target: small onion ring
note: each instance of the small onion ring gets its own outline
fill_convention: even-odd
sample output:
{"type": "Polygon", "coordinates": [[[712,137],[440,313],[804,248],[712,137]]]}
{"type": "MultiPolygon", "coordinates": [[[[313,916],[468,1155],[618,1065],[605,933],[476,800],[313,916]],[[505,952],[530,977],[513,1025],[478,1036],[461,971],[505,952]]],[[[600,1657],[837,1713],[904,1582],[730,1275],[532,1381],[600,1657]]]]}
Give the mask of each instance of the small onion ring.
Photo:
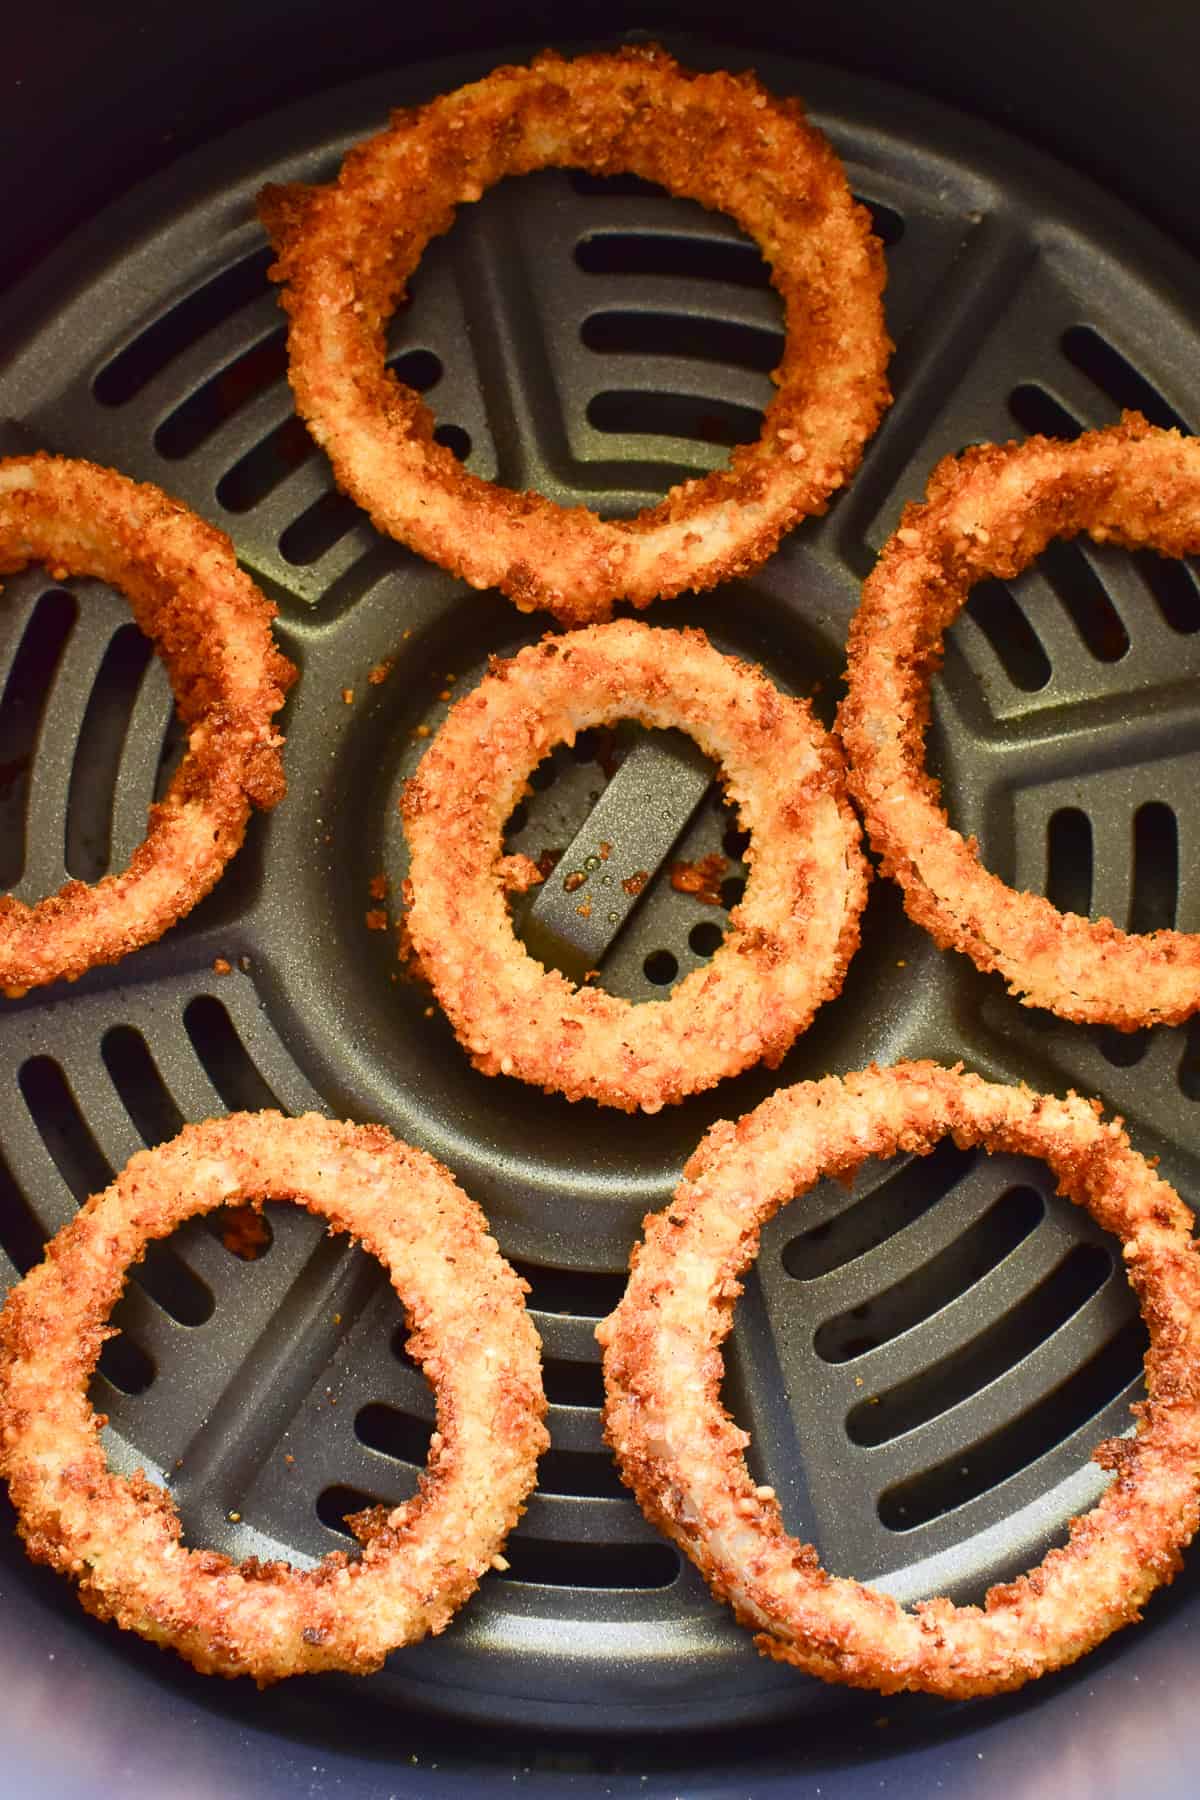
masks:
{"type": "Polygon", "coordinates": [[[980,865],[976,843],[950,828],[937,784],[923,766],[931,674],[941,665],[944,635],[975,581],[986,576],[1014,577],[1053,539],[1087,532],[1095,541],[1150,548],[1173,558],[1200,551],[1200,440],[1153,427],[1129,413],[1121,424],[1065,443],[1038,437],[1019,445],[977,447],[940,463],[931,480],[925,505],[908,507],[866,585],[849,637],[848,693],[837,722],[850,762],[850,784],[885,872],[900,882],[907,912],[943,947],[965,952],[981,970],[1001,972],[1014,995],[1070,1020],[1108,1024],[1126,1032],[1154,1023],[1177,1024],[1200,1008],[1200,935],[1165,930],[1139,935],[1057,909],[1044,897],[1015,891],[980,865]]]}
{"type": "Polygon", "coordinates": [[[449,712],[400,802],[411,855],[406,923],[422,967],[474,1064],[486,1074],[508,1073],[574,1099],[586,1096],[624,1110],[653,1112],[763,1059],[774,1068],[823,1002],[837,993],[857,944],[868,876],[836,746],[802,701],[782,695],[758,669],[719,653],[699,630],[667,631],[624,620],[547,638],[499,664],[449,712]],[[504,896],[501,865],[503,829],[540,758],[581,730],[626,718],[686,731],[721,767],[742,828],[751,833],[746,892],[710,965],[693,971],[665,1001],[629,1002],[540,966],[515,937],[504,896]]]}
{"type": "Polygon", "coordinates": [[[10,896],[0,897],[0,987],[11,998],[58,978],[74,979],[93,966],[112,962],[157,939],[211,890],[240,846],[251,808],[272,808],[286,792],[278,735],[271,724],[297,671],[274,645],[270,625],[276,611],[238,566],[228,538],[153,485],[141,484],[94,464],[39,454],[0,460],[0,573],[14,573],[34,561],[45,562],[56,580],[71,575],[94,576],[119,589],[167,668],[181,718],[189,729],[187,750],[163,800],[150,808],[148,833],[125,870],[90,886],[75,880],[32,907],[10,896]]]}
{"type": "Polygon", "coordinates": [[[290,316],[290,375],[299,411],[330,458],[338,484],[387,532],[478,588],[499,587],[524,611],[543,606],[566,626],[604,619],[621,595],[640,607],[688,588],[703,589],[757,566],[801,517],[824,511],[831,494],[850,477],[890,398],[885,373],[889,350],[880,298],[886,272],[866,212],[853,202],[838,158],[795,101],[773,98],[749,75],[690,73],[655,46],[565,60],[548,51],[527,67],[507,67],[415,110],[395,113],[389,128],[349,152],[338,179],[326,187],[267,187],[258,209],[279,256],[271,271],[290,316]],[[433,441],[434,418],[417,394],[387,370],[384,328],[429,240],[450,228],[459,204],[476,200],[501,178],[550,165],[637,174],[731,216],[759,242],[784,301],[788,337],[759,441],[733,451],[730,467],[682,484],[633,521],[603,520],[584,507],[563,509],[540,494],[509,491],[467,473],[449,449],[433,441]]]}
{"type": "Polygon", "coordinates": [[[292,1674],[334,1669],[367,1674],[396,1646],[442,1630],[491,1564],[535,1482],[537,1456],[547,1443],[537,1335],[523,1304],[524,1285],[500,1255],[481,1212],[433,1158],[392,1138],[384,1128],[268,1113],[236,1115],[186,1127],[174,1141],[136,1155],[108,1190],[92,1198],[47,1247],[46,1260],[13,1289],[0,1316],[0,1459],[30,1556],[78,1579],[84,1607],[180,1654],[203,1673],[253,1676],[261,1686],[292,1674]],[[180,1518],[169,1495],[139,1472],[129,1479],[108,1470],[86,1389],[131,1262],[186,1219],[232,1201],[259,1203],[288,1197],[357,1238],[385,1264],[412,1329],[408,1347],[436,1390],[437,1424],[417,1496],[391,1510],[378,1506],[350,1521],[365,1544],[359,1561],[334,1551],[309,1572],[182,1547],[180,1518]]]}
{"type": "Polygon", "coordinates": [[[1200,1518],[1200,1269],[1189,1210],[1093,1101],[1046,1097],[927,1063],[912,1063],[801,1085],[777,1093],[740,1121],[715,1124],[692,1157],[671,1206],[647,1220],[624,1299],[596,1333],[605,1348],[605,1433],[648,1518],[680,1545],[769,1655],[829,1681],[888,1692],[920,1690],[956,1699],[1005,1691],[1074,1660],[1138,1615],[1150,1592],[1173,1577],[1200,1518]],[[756,1489],[742,1455],[748,1439],[720,1406],[721,1346],[763,1226],[789,1199],[825,1176],[849,1179],[867,1157],[927,1152],[947,1133],[959,1144],[1041,1157],[1058,1177],[1059,1189],[1118,1237],[1151,1339],[1146,1364],[1149,1401],[1135,1410],[1138,1435],[1101,1444],[1093,1456],[1115,1476],[1094,1510],[1071,1523],[1069,1545],[1052,1551],[1032,1574],[990,1590],[982,1608],[933,1599],[906,1611],[888,1594],[824,1572],[814,1551],[786,1534],[777,1500],[756,1489]]]}

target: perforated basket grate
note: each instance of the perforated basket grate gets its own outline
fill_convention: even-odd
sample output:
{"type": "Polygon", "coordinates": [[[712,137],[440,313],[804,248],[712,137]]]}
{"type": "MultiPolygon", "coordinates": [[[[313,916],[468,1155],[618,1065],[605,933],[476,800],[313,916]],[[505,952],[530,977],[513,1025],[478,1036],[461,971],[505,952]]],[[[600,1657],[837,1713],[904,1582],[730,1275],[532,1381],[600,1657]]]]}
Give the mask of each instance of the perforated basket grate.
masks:
{"type": "MultiPolygon", "coordinates": [[[[399,1654],[355,1696],[537,1726],[666,1730],[827,1713],[859,1702],[769,1666],[638,1511],[601,1444],[595,1323],[619,1298],[630,1243],[712,1118],[743,1112],[779,1083],[913,1054],[958,1059],[995,1078],[1100,1094],[1187,1194],[1195,1194],[1200,1035],[1193,1027],[1119,1039],[1033,1015],[907,925],[892,889],[877,882],[848,984],[775,1075],[758,1070],[661,1116],[631,1120],[476,1075],[398,958],[393,901],[405,865],[395,797],[453,695],[542,627],[381,539],[343,497],[291,411],[281,321],[251,200],[263,181],[320,177],[394,105],[464,78],[465,62],[365,85],[220,146],[100,255],[17,350],[0,384],[0,406],[32,440],[158,481],[229,530],[246,565],[281,606],[280,639],[304,671],[287,713],[289,794],[188,922],[120,967],[6,1007],[0,1019],[0,1242],[16,1269],[136,1149],[212,1113],[269,1105],[383,1120],[454,1168],[527,1278],[545,1353],[553,1448],[499,1573],[443,1638],[399,1654]]],[[[751,1461],[832,1568],[878,1581],[906,1599],[937,1590],[962,1598],[1035,1559],[1101,1486],[1088,1447],[1126,1423],[1142,1330],[1111,1248],[1030,1163],[961,1153],[866,1170],[852,1192],[824,1187],[774,1221],[737,1316],[726,1398],[753,1435],[751,1461]]],[[[831,716],[859,579],[937,457],[974,440],[1100,424],[1131,403],[1162,424],[1200,420],[1195,333],[1158,279],[1153,239],[1113,238],[1087,189],[981,134],[953,138],[910,97],[761,59],[767,81],[810,97],[888,245],[896,402],[851,489],[749,581],[651,614],[655,625],[697,624],[831,716]]],[[[723,220],[644,186],[550,172],[495,190],[432,246],[391,336],[396,369],[431,397],[442,438],[480,474],[624,514],[755,434],[781,341],[780,309],[757,253],[723,220]]],[[[399,1307],[378,1268],[283,1206],[259,1255],[240,1256],[236,1219],[196,1222],[154,1252],[133,1278],[95,1384],[115,1467],[144,1466],[176,1494],[190,1541],[303,1562],[345,1542],[345,1512],[412,1492],[431,1426],[430,1392],[404,1354],[399,1307]]],[[[1195,703],[1200,597],[1191,569],[1081,546],[1056,547],[1019,583],[981,587],[955,629],[937,690],[933,750],[955,818],[1001,875],[1136,928],[1200,928],[1195,703]]],[[[96,583],[56,583],[35,571],[8,583],[0,626],[0,878],[25,899],[125,863],[177,748],[166,679],[116,597],[96,583]]],[[[663,858],[725,858],[707,898],[677,890],[664,861],[605,958],[606,985],[647,999],[711,955],[740,891],[742,839],[714,787],[663,858]]],[[[596,734],[544,763],[510,828],[511,846],[554,860],[628,773],[622,734],[596,734]]]]}

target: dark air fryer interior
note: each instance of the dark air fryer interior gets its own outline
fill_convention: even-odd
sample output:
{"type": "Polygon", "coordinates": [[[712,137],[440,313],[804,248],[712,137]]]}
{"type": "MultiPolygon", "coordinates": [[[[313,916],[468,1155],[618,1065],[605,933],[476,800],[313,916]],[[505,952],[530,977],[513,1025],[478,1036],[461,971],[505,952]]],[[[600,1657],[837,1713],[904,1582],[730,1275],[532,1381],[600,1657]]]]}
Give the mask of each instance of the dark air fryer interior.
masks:
{"type": "MultiPolygon", "coordinates": [[[[5,1545],[3,1669],[22,1702],[7,1793],[189,1792],[422,1794],[504,1784],[550,1792],[829,1793],[989,1791],[1059,1792],[1086,1733],[1088,1793],[1109,1792],[1135,1748],[1137,1682],[1157,1697],[1157,1751],[1173,1741],[1160,1685],[1193,1611],[1194,1575],[1154,1601],[1147,1625],[1018,1700],[959,1708],[849,1694],[772,1667],[637,1512],[600,1441],[595,1321],[616,1303],[630,1244],[710,1121],[745,1111],[781,1082],[924,1054],[1006,1080],[1098,1094],[1190,1200],[1200,1032],[1188,1028],[1118,1037],[1030,1013],[907,924],[892,888],[876,882],[848,983],[776,1074],[758,1070],[661,1116],[633,1120],[476,1075],[397,957],[394,907],[371,892],[405,873],[395,798],[451,696],[544,627],[382,540],[343,498],[290,410],[282,325],[251,200],[264,180],[318,179],[395,104],[417,100],[535,46],[511,42],[336,87],[286,39],[275,86],[310,97],[204,146],[79,234],[12,299],[0,396],[8,449],[35,443],[158,481],[229,531],[245,564],[280,607],[279,639],[304,672],[287,713],[289,794],[189,921],[123,965],[9,1005],[0,1017],[0,1242],[16,1269],[137,1147],[172,1136],[183,1120],[265,1105],[381,1120],[449,1163],[526,1276],[545,1350],[553,1445],[508,1561],[443,1638],[399,1653],[367,1683],[325,1677],[259,1695],[211,1682],[80,1614],[69,1591],[5,1545]]],[[[1144,1338],[1113,1247],[1054,1193],[1040,1166],[944,1149],[867,1171],[851,1193],[825,1186],[775,1220],[738,1313],[725,1398],[753,1435],[752,1463],[829,1565],[911,1598],[938,1591],[964,1600],[1037,1559],[1100,1490],[1089,1447],[1126,1425],[1144,1338]]],[[[973,441],[1097,426],[1132,405],[1163,425],[1200,420],[1195,271],[1174,248],[1061,166],[930,101],[942,39],[877,83],[880,43],[857,38],[837,70],[768,49],[752,59],[770,86],[806,96],[887,245],[896,402],[848,493],[748,581],[650,613],[655,626],[698,625],[831,718],[858,581],[937,457],[973,441]]],[[[391,336],[397,372],[427,392],[445,441],[480,474],[623,515],[755,433],[780,345],[780,309],[757,254],[727,222],[639,183],[552,172],[497,189],[431,248],[391,336]]],[[[430,1392],[404,1354],[399,1306],[376,1266],[281,1205],[265,1253],[247,1262],[203,1221],[178,1233],[137,1271],[95,1384],[115,1466],[144,1466],[176,1494],[190,1542],[305,1561],[346,1543],[344,1513],[412,1491],[430,1432],[430,1392]]],[[[1192,569],[1076,545],[1054,547],[1021,582],[981,587],[951,637],[931,748],[954,818],[1004,877],[1135,929],[1200,928],[1191,682],[1200,659],[1200,595],[1192,569]]],[[[0,632],[0,879],[25,899],[124,865],[177,752],[167,681],[114,594],[33,571],[8,582],[0,632]]],[[[597,734],[546,760],[509,829],[512,848],[567,853],[547,888],[558,895],[576,835],[601,808],[614,877],[663,864],[606,951],[604,984],[649,999],[712,954],[744,873],[738,827],[713,786],[646,734],[597,734]],[[727,858],[718,893],[703,900],[673,889],[666,864],[713,853],[727,858]]],[[[743,66],[740,31],[669,41],[693,64],[743,66]]],[[[1034,133],[1077,146],[1094,127],[1068,89],[1034,133]]],[[[156,152],[115,120],[110,167],[128,175],[156,152]]],[[[243,74],[208,113],[217,124],[249,110],[243,74]]],[[[64,226],[96,172],[47,206],[64,226]]],[[[194,67],[180,135],[201,136],[194,67]]]]}

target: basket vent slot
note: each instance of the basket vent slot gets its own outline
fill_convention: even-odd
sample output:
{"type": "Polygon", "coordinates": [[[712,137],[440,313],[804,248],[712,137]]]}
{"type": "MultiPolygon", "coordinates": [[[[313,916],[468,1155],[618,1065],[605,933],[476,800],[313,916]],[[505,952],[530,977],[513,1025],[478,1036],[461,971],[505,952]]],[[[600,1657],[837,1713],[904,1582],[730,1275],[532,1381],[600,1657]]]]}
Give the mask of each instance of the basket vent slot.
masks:
{"type": "Polygon", "coordinates": [[[317,1496],[316,1507],[317,1516],[325,1526],[356,1542],[346,1520],[347,1516],[379,1505],[394,1506],[416,1490],[415,1474],[409,1492],[404,1494],[394,1494],[389,1500],[346,1485],[334,1485],[326,1488],[317,1496]]]}
{"type": "Polygon", "coordinates": [[[285,380],[287,370],[286,331],[278,327],[265,338],[243,352],[193,392],[162,421],[154,435],[155,447],[163,457],[178,461],[192,454],[218,429],[258,395],[285,380]]]}
{"type": "Polygon", "coordinates": [[[1171,807],[1161,802],[1147,802],[1136,811],[1133,824],[1133,889],[1128,929],[1136,934],[1175,928],[1179,877],[1179,842],[1177,818],[1171,807]]]}
{"type": "Polygon", "coordinates": [[[593,231],[580,240],[575,249],[576,264],[586,273],[605,275],[630,275],[706,281],[762,290],[770,288],[770,269],[753,243],[736,239],[674,235],[666,232],[593,231]]]}
{"type": "Polygon", "coordinates": [[[1114,1270],[1111,1256],[1099,1245],[1078,1244],[1050,1274],[998,1320],[965,1347],[907,1381],[857,1404],[846,1417],[846,1432],[853,1442],[866,1446],[880,1445],[912,1430],[966,1400],[1009,1371],[1063,1325],[1099,1290],[1114,1270]]]}
{"type": "Polygon", "coordinates": [[[133,398],[183,350],[270,290],[267,270],[275,255],[271,249],[263,249],[238,262],[193,291],[138,336],[99,371],[93,383],[94,396],[105,406],[121,406],[133,398]]]}
{"type": "Polygon", "coordinates": [[[509,1258],[513,1268],[531,1287],[525,1302],[531,1311],[599,1319],[608,1317],[623,1297],[627,1279],[625,1272],[613,1273],[556,1268],[525,1263],[509,1258]]]}
{"type": "Polygon", "coordinates": [[[898,1532],[913,1529],[957,1508],[1019,1472],[1079,1430],[1121,1394],[1137,1377],[1148,1340],[1140,1317],[1130,1321],[1090,1361],[1010,1423],[962,1453],[885,1490],[878,1499],[878,1515],[885,1528],[898,1532]]]}
{"type": "Polygon", "coordinates": [[[25,822],[30,770],[43,719],[49,686],[77,621],[78,613],[76,598],[64,589],[51,589],[42,595],[31,613],[12,664],[0,706],[0,887],[11,888],[20,880],[24,864],[25,822]]]}
{"type": "Polygon", "coordinates": [[[663,357],[686,357],[768,373],[778,365],[783,351],[782,333],[727,320],[657,311],[610,310],[591,314],[583,321],[580,338],[587,348],[601,354],[628,354],[663,357]]]}
{"type": "MultiPolygon", "coordinates": [[[[147,1391],[155,1379],[156,1370],[153,1361],[127,1331],[122,1330],[115,1336],[105,1341],[97,1363],[97,1371],[114,1387],[126,1396],[135,1397],[147,1391]]],[[[120,1307],[114,1311],[113,1322],[118,1324],[120,1307]]]]}
{"type": "Polygon", "coordinates": [[[229,1111],[285,1110],[246,1050],[225,1007],[211,995],[200,995],[190,1002],[183,1013],[185,1030],[206,1072],[229,1111]]]}
{"type": "Polygon", "coordinates": [[[761,433],[762,412],[718,398],[675,393],[632,390],[603,390],[588,400],[587,420],[596,430],[621,436],[652,435],[689,439],[724,447],[753,443],[761,433]]]}
{"type": "Polygon", "coordinates": [[[1178,1085],[1184,1097],[1191,1101],[1200,1100],[1200,1017],[1194,1017],[1187,1025],[1183,1052],[1178,1069],[1178,1085]]]}
{"type": "Polygon", "coordinates": [[[1008,402],[1009,410],[1016,423],[1027,433],[1071,440],[1081,435],[1083,426],[1066,408],[1045,389],[1035,383],[1022,383],[1011,391],[1008,402]]]}
{"type": "Polygon", "coordinates": [[[66,869],[71,876],[86,882],[95,882],[108,871],[111,862],[113,808],[121,756],[134,703],[153,654],[152,645],[132,621],[116,630],[101,663],[82,723],[71,774],[66,825],[66,869]]]}
{"type": "Polygon", "coordinates": [[[508,1539],[502,1552],[510,1567],[504,1574],[494,1574],[488,1579],[547,1586],[622,1590],[654,1590],[669,1587],[678,1577],[681,1565],[678,1553],[668,1544],[575,1542],[525,1537],[519,1530],[508,1539]]]}
{"type": "Polygon", "coordinates": [[[1151,1036],[1149,1031],[1122,1032],[1110,1027],[1102,1027],[1096,1033],[1096,1043],[1103,1057],[1114,1067],[1127,1068],[1136,1066],[1145,1056],[1150,1048],[1151,1036]]]}
{"type": "Polygon", "coordinates": [[[1080,325],[1067,329],[1061,340],[1063,352],[1071,363],[1092,381],[1121,410],[1131,409],[1142,413],[1153,424],[1166,429],[1175,428],[1186,433],[1190,429],[1152,383],[1131,364],[1121,352],[1091,326],[1080,325]]]}
{"type": "Polygon", "coordinates": [[[1083,643],[1093,657],[1104,663],[1117,662],[1129,652],[1129,636],[1122,621],[1090,563],[1076,544],[1054,539],[1042,552],[1038,565],[1057,595],[1083,643]]]}
{"type": "Polygon", "coordinates": [[[1069,807],[1056,810],[1050,817],[1047,828],[1047,854],[1046,897],[1058,910],[1087,916],[1090,909],[1093,879],[1093,835],[1090,816],[1080,808],[1069,807]]]}
{"type": "Polygon", "coordinates": [[[1023,692],[1034,693],[1045,687],[1052,676],[1050,661],[1031,624],[1007,587],[999,580],[985,579],[974,586],[967,600],[965,610],[983,633],[1013,685],[1023,692]]]}
{"type": "Polygon", "coordinates": [[[543,1364],[543,1383],[547,1399],[551,1404],[599,1410],[604,1403],[605,1393],[602,1367],[599,1361],[571,1361],[545,1357],[543,1364]]]}
{"type": "Polygon", "coordinates": [[[823,1322],[814,1335],[814,1348],[823,1359],[834,1364],[851,1360],[876,1349],[919,1324],[968,1291],[1022,1243],[1044,1218],[1043,1198],[1032,1188],[1022,1186],[1009,1189],[958,1237],[916,1271],[869,1300],[823,1322]]]}
{"type": "Polygon", "coordinates": [[[965,1177],[977,1159],[975,1151],[958,1149],[950,1138],[942,1139],[927,1156],[909,1158],[873,1190],[830,1219],[789,1240],[780,1254],[784,1270],[793,1277],[805,1281],[818,1279],[873,1251],[928,1211],[965,1177]]]}
{"type": "Polygon", "coordinates": [[[432,1423],[384,1403],[374,1402],[360,1409],[355,1418],[355,1432],[360,1442],[390,1458],[408,1463],[419,1469],[424,1467],[428,1457],[432,1423]]]}
{"type": "Polygon", "coordinates": [[[1200,629],[1200,588],[1197,584],[1194,560],[1178,560],[1147,551],[1130,552],[1135,567],[1149,589],[1155,603],[1169,628],[1182,635],[1189,635],[1200,629]]]}
{"type": "Polygon", "coordinates": [[[25,1195],[5,1161],[0,1157],[0,1243],[21,1276],[41,1261],[46,1237],[45,1232],[27,1201],[25,1195]]]}
{"type": "Polygon", "coordinates": [[[294,566],[308,566],[316,562],[355,526],[363,521],[364,515],[346,496],[331,488],[286,527],[279,537],[280,554],[294,566]]]}
{"type": "Polygon", "coordinates": [[[221,476],[216,488],[216,497],[220,505],[232,512],[241,514],[249,511],[272,493],[287,477],[315,454],[316,446],[302,420],[294,415],[276,428],[221,476]]]}
{"type": "Polygon", "coordinates": [[[152,1147],[176,1137],[185,1121],[161,1077],[142,1033],[126,1024],[109,1028],[101,1042],[101,1055],[110,1076],[136,1128],[146,1144],[152,1147]]]}

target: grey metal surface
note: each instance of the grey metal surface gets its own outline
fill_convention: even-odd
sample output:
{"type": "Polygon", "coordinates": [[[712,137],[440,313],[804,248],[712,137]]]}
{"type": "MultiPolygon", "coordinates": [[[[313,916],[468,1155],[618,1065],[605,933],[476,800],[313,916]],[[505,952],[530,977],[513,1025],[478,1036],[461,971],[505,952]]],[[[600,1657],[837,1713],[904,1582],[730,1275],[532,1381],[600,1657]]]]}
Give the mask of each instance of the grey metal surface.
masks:
{"type": "MultiPolygon", "coordinates": [[[[462,77],[463,64],[352,90],[216,148],[62,291],[0,377],[0,408],[47,445],[157,480],[230,530],[242,559],[281,606],[280,639],[303,671],[287,713],[289,794],[192,919],[121,967],[10,1006],[0,1018],[0,1239],[17,1266],[130,1151],[193,1118],[256,1104],[380,1119],[444,1159],[486,1208],[503,1248],[523,1266],[546,1349],[553,1449],[499,1576],[441,1639],[398,1654],[370,1683],[315,1682],[312,1708],[425,1709],[502,1726],[667,1732],[792,1718],[862,1732],[878,1705],[768,1667],[622,1491],[600,1439],[594,1322],[616,1302],[630,1243],[710,1120],[743,1111],[781,1082],[910,1054],[959,1059],[993,1077],[1100,1094],[1190,1198],[1200,1189],[1193,1130],[1199,1037],[1190,1027],[1121,1041],[1024,1012],[964,962],[936,952],[877,883],[848,983],[776,1074],[758,1070],[657,1118],[629,1120],[476,1075],[397,957],[393,902],[405,869],[396,796],[453,694],[541,627],[380,539],[344,500],[291,418],[278,313],[250,203],[264,179],[317,178],[392,105],[462,77]]],[[[969,1595],[1034,1558],[1097,1489],[1087,1447],[1123,1422],[1139,1359],[1128,1294],[1107,1250],[1033,1165],[945,1157],[866,1172],[853,1193],[822,1189],[775,1222],[737,1319],[727,1394],[791,1520],[832,1563],[900,1592],[969,1595]]],[[[982,133],[952,132],[909,97],[760,58],[767,80],[809,94],[888,238],[896,402],[850,491],[749,581],[653,612],[654,625],[697,624],[830,714],[859,577],[939,454],[1022,427],[1102,423],[1133,398],[1158,417],[1200,418],[1194,326],[1166,286],[1155,241],[1114,225],[1085,189],[982,133]]],[[[710,468],[767,397],[780,317],[754,256],[721,219],[653,193],[550,173],[495,191],[432,247],[394,334],[394,351],[478,473],[628,513],[683,472],[710,468]]],[[[132,1283],[122,1316],[125,1346],[98,1382],[115,1462],[154,1469],[177,1491],[190,1540],[304,1560],[345,1542],[337,1520],[358,1498],[409,1492],[431,1416],[426,1386],[396,1350],[399,1309],[375,1269],[279,1208],[268,1253],[245,1264],[198,1224],[132,1283]]],[[[978,833],[991,866],[1035,889],[1088,882],[1082,903],[1134,922],[1198,928],[1194,705],[1200,601],[1193,579],[1087,549],[975,603],[956,629],[936,698],[936,753],[956,823],[978,833]]],[[[171,750],[170,701],[158,664],[139,660],[115,596],[31,574],[8,583],[0,634],[0,758],[13,890],[26,898],[126,859],[171,750]]],[[[646,966],[666,953],[683,973],[710,952],[715,910],[659,875],[603,960],[605,984],[636,997],[658,990],[646,966]]],[[[604,762],[557,758],[511,840],[532,854],[568,844],[605,786],[604,762]]],[[[674,855],[739,854],[716,795],[695,813],[674,855]]],[[[259,1716],[303,1733],[287,1702],[259,1716]]],[[[142,1653],[87,1624],[114,1658],[142,1653]]]]}

